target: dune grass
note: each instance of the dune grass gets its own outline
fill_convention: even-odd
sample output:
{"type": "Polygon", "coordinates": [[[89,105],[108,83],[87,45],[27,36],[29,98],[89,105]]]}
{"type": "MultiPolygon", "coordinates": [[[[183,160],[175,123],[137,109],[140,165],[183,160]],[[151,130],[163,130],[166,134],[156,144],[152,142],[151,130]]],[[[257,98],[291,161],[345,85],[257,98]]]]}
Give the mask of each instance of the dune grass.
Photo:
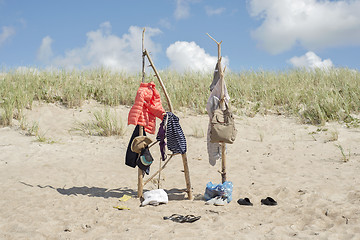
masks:
{"type": "MultiPolygon", "coordinates": [[[[237,114],[243,114],[253,116],[258,113],[263,114],[272,113],[298,117],[305,123],[314,124],[323,124],[329,121],[343,121],[350,127],[359,127],[359,119],[354,116],[360,113],[360,72],[345,68],[338,68],[325,71],[319,69],[311,71],[303,69],[295,69],[284,71],[256,71],[226,72],[225,77],[231,99],[231,105],[237,114]]],[[[79,107],[86,99],[93,99],[105,105],[111,106],[122,105],[132,105],[141,79],[141,73],[115,73],[102,68],[89,70],[78,71],[10,70],[0,74],[0,125],[6,126],[11,124],[13,119],[22,115],[22,111],[26,108],[31,109],[33,101],[58,102],[70,108],[79,107]]],[[[205,107],[209,94],[209,86],[212,80],[212,73],[205,74],[193,72],[179,73],[168,71],[162,71],[160,73],[172,102],[174,109],[189,108],[199,113],[206,113],[205,107]]],[[[147,74],[145,82],[154,81],[161,93],[159,85],[155,77],[147,74]]],[[[164,109],[168,108],[163,97],[162,96],[164,109]]]]}
{"type": "Polygon", "coordinates": [[[80,122],[76,123],[76,127],[70,130],[72,131],[79,131],[87,135],[98,136],[121,136],[125,134],[126,126],[123,121],[122,118],[117,115],[116,112],[111,112],[108,108],[102,111],[96,110],[98,111],[93,112],[93,120],[85,122],[80,122]]]}

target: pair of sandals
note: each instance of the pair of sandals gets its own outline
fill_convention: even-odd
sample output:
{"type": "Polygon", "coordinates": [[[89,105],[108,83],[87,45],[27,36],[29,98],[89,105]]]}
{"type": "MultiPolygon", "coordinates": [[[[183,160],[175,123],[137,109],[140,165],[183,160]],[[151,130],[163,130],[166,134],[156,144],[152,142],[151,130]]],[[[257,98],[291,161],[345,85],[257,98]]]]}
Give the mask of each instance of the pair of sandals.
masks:
{"type": "MultiPolygon", "coordinates": [[[[269,197],[268,197],[264,199],[261,199],[261,204],[264,205],[273,206],[277,205],[277,203],[273,198],[269,197]]],[[[249,198],[240,198],[237,202],[238,204],[243,205],[252,206],[253,204],[253,202],[252,204],[249,198]]]]}
{"type": "Polygon", "coordinates": [[[196,221],[200,219],[202,217],[200,216],[188,215],[182,216],[184,215],[175,214],[170,215],[172,216],[167,217],[163,217],[164,220],[171,220],[175,222],[182,223],[191,223],[196,221]]]}

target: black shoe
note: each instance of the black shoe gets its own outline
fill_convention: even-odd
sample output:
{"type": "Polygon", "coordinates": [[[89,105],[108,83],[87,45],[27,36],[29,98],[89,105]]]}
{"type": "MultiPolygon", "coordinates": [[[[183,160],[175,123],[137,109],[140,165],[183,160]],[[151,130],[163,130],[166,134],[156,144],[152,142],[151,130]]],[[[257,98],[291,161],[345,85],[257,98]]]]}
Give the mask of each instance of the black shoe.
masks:
{"type": "Polygon", "coordinates": [[[252,206],[253,205],[250,200],[249,198],[245,198],[243,199],[241,198],[236,202],[241,205],[245,205],[252,206]]]}
{"type": "Polygon", "coordinates": [[[261,205],[262,204],[270,206],[274,206],[278,204],[277,203],[273,198],[269,197],[265,198],[267,199],[262,199],[261,201],[261,205]]]}

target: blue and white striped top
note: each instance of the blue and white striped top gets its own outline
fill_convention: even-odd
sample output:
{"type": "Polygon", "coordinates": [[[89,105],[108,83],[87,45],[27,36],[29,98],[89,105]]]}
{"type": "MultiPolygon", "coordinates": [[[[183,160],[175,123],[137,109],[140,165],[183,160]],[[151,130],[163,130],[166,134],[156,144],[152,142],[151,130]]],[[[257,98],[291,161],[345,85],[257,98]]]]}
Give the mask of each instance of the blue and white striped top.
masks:
{"type": "MultiPolygon", "coordinates": [[[[181,127],[179,123],[179,118],[171,112],[167,112],[166,115],[163,120],[163,122],[167,123],[165,125],[165,135],[167,139],[167,144],[166,142],[167,147],[173,154],[178,153],[184,154],[187,150],[187,146],[185,136],[181,127]]],[[[159,140],[161,139],[156,139],[159,140]]]]}

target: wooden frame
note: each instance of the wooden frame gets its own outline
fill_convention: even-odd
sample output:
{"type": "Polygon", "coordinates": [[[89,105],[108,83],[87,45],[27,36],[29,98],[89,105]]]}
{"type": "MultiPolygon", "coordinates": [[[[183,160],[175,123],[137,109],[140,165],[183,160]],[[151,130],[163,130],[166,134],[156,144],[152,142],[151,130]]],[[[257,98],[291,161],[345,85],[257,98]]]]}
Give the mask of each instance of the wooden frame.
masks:
{"type": "MultiPolygon", "coordinates": [[[[147,58],[160,84],[168,104],[169,110],[171,113],[173,110],[171,101],[167,93],[166,89],[156,68],[148,52],[144,47],[144,41],[145,27],[142,34],[142,82],[144,82],[145,76],[145,57],[147,58]]],[[[161,166],[161,159],[160,162],[159,170],[143,183],[144,171],[138,168],[138,197],[141,199],[143,196],[143,187],[152,179],[159,173],[159,178],[158,187],[159,189],[160,175],[161,171],[162,171],[174,155],[171,155],[169,159],[165,162],[163,166],[161,166]]],[[[183,154],[181,154],[183,162],[185,179],[186,183],[186,190],[188,197],[191,201],[193,198],[190,179],[190,176],[186,153],[183,154]]],[[[140,125],[139,136],[142,136],[143,132],[143,127],[140,125]]]]}

